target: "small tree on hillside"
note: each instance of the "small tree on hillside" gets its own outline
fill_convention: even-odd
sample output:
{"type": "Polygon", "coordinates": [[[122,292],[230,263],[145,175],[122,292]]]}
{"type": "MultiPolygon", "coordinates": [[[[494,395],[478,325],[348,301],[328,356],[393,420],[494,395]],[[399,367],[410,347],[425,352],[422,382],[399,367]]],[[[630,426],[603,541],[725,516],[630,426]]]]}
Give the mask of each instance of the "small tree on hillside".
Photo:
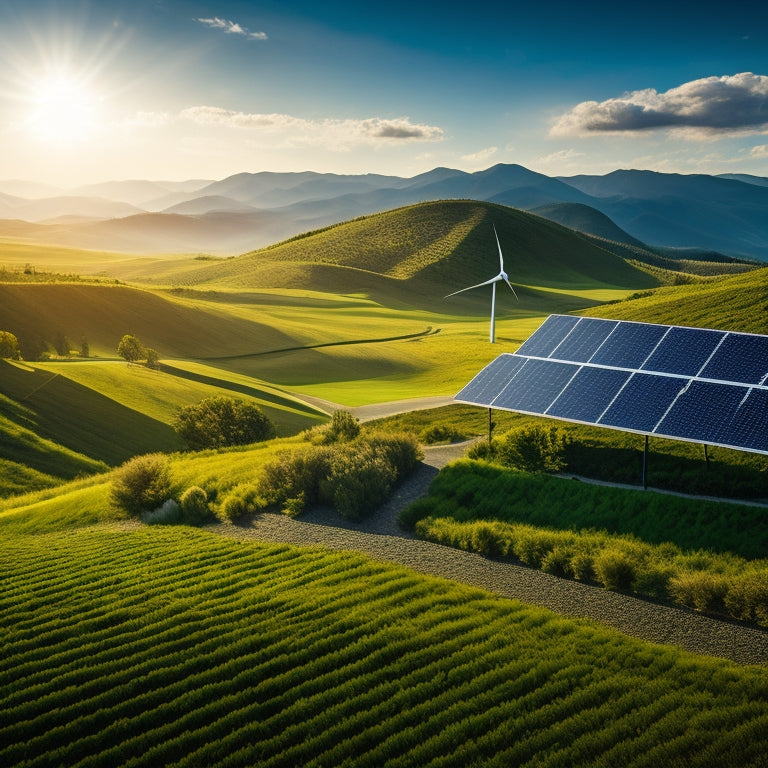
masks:
{"type": "Polygon", "coordinates": [[[159,369],[160,366],[159,361],[159,356],[156,350],[148,347],[145,351],[146,363],[145,363],[148,368],[159,369]]]}
{"type": "Polygon", "coordinates": [[[145,350],[138,338],[130,334],[126,334],[122,338],[118,345],[117,352],[122,357],[129,363],[137,361],[145,357],[145,350]]]}
{"type": "Polygon", "coordinates": [[[81,341],[79,354],[81,358],[86,358],[90,357],[90,353],[89,344],[86,337],[83,334],[81,341]]]}
{"type": "Polygon", "coordinates": [[[255,405],[244,401],[222,396],[215,396],[180,409],[174,424],[175,430],[191,449],[196,450],[248,444],[263,441],[275,437],[276,433],[273,422],[255,405]]]}
{"type": "Polygon", "coordinates": [[[20,359],[20,353],[19,344],[17,338],[14,334],[7,331],[0,331],[0,359],[11,359],[16,360],[20,359]]]}

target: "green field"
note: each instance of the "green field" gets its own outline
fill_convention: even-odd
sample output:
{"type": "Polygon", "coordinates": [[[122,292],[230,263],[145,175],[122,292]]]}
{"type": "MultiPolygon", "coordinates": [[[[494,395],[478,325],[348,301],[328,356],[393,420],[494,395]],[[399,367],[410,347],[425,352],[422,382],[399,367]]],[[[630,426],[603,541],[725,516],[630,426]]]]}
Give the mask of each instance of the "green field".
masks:
{"type": "MultiPolygon", "coordinates": [[[[142,524],[114,508],[109,498],[113,468],[138,453],[167,452],[174,493],[200,485],[217,511],[228,494],[257,482],[267,461],[309,445],[297,433],[327,420],[334,403],[348,406],[454,393],[500,352],[515,350],[551,312],[572,312],[765,333],[766,269],[735,275],[691,275],[680,265],[596,241],[521,211],[467,200],[419,205],[358,219],[231,259],[147,258],[0,242],[0,266],[63,273],[40,282],[0,280],[0,325],[45,359],[0,362],[0,553],[4,589],[0,593],[0,763],[5,766],[471,766],[767,766],[768,686],[764,670],[629,639],[617,632],[353,554],[226,539],[209,529],[142,524]],[[277,424],[279,439],[255,446],[186,454],[172,426],[177,409],[217,393],[255,402],[277,424]],[[492,225],[496,226],[519,302],[504,291],[497,296],[497,345],[488,344],[489,290],[442,297],[495,274],[499,266],[492,225]],[[128,332],[160,353],[160,370],[126,364],[115,355],[119,339],[128,332]],[[52,348],[64,336],[75,351],[86,338],[91,357],[60,356],[52,348]]],[[[757,568],[765,532],[761,517],[729,509],[710,526],[704,507],[667,502],[661,495],[650,506],[564,480],[517,475],[514,490],[496,476],[456,490],[461,463],[440,476],[431,502],[447,515],[451,504],[464,505],[450,525],[477,525],[478,507],[518,494],[515,517],[493,523],[529,526],[529,537],[599,535],[611,550],[649,546],[720,575],[757,568]]],[[[706,477],[698,446],[653,440],[650,478],[671,485],[736,481],[747,496],[763,492],[764,457],[714,450],[706,477]]],[[[637,482],[638,436],[568,425],[582,443],[580,471],[637,482]]],[[[463,405],[394,417],[378,424],[425,434],[437,426],[457,440],[487,434],[487,411],[463,405]]],[[[496,436],[531,419],[498,412],[496,436]]]]}
{"type": "Polygon", "coordinates": [[[768,687],[764,671],[647,645],[583,622],[559,619],[551,613],[353,555],[235,542],[192,529],[122,529],[109,527],[11,538],[2,547],[4,586],[0,607],[5,627],[0,675],[0,757],[4,765],[256,765],[264,766],[325,765],[507,765],[737,766],[762,764],[768,723],[768,687]]]}

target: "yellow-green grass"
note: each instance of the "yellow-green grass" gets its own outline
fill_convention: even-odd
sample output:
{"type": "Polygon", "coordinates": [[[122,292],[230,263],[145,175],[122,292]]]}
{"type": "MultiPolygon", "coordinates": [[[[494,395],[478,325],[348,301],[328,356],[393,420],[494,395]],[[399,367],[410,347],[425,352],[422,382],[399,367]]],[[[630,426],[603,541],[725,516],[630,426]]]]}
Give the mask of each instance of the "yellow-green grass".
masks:
{"type": "Polygon", "coordinates": [[[5,630],[0,676],[0,763],[14,765],[258,765],[262,768],[295,765],[440,765],[444,766],[669,765],[761,765],[765,753],[768,689],[764,670],[643,643],[585,621],[564,620],[553,613],[357,555],[230,540],[202,531],[156,527],[127,530],[99,527],[62,533],[7,537],[0,552],[4,581],[0,614],[5,630]]]}
{"type": "Polygon", "coordinates": [[[586,310],[585,314],[610,318],[667,324],[676,324],[764,334],[768,334],[768,267],[743,274],[712,279],[700,284],[657,288],[646,296],[586,310]]]}

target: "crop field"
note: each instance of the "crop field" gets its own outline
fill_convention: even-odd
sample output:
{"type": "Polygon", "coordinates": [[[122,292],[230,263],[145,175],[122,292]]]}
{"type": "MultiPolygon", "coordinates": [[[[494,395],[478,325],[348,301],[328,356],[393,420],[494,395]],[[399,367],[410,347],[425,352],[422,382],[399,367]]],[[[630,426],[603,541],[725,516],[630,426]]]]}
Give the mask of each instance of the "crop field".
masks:
{"type": "Polygon", "coordinates": [[[4,583],[0,610],[5,628],[0,659],[0,760],[7,766],[68,765],[317,765],[518,765],[763,765],[768,712],[768,683],[763,671],[640,643],[588,623],[559,619],[554,614],[354,555],[230,541],[202,531],[161,528],[122,529],[112,526],[49,534],[6,536],[1,553],[4,583]]]}

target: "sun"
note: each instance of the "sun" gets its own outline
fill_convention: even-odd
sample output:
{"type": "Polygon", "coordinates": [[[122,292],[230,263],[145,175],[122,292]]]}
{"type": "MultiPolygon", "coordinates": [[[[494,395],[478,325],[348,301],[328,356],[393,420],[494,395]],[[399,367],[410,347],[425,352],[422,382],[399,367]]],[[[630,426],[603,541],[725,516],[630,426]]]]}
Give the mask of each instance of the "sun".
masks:
{"type": "Polygon", "coordinates": [[[65,146],[83,142],[92,136],[95,128],[98,99],[86,79],[62,70],[49,73],[30,83],[27,101],[30,102],[31,112],[26,123],[32,134],[39,140],[47,144],[60,145],[65,146]]]}

